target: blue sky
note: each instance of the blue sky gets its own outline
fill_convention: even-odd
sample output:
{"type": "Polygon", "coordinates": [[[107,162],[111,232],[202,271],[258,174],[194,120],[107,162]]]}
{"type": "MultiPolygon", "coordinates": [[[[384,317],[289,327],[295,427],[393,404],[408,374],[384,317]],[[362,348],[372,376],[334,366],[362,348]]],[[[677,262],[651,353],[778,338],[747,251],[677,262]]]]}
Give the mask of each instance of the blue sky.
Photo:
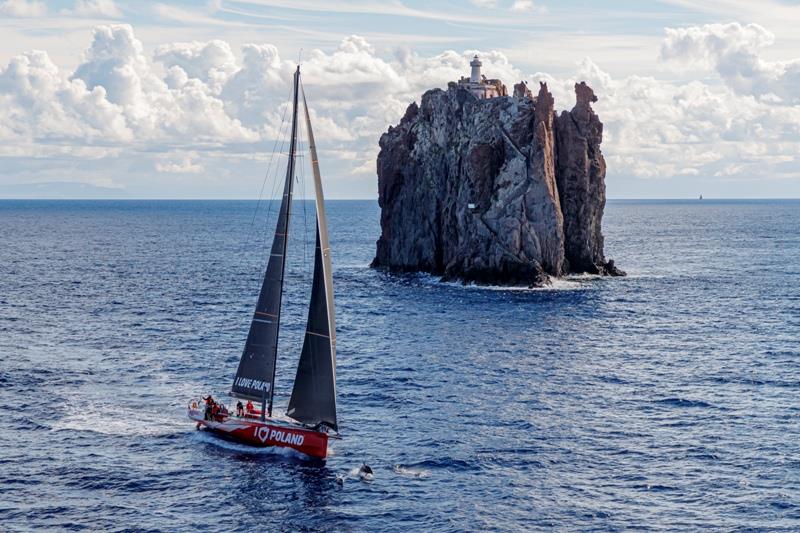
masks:
{"type": "Polygon", "coordinates": [[[478,0],[461,2],[277,0],[162,2],[112,0],[0,1],[0,196],[90,195],[136,198],[250,198],[258,196],[274,141],[283,135],[281,124],[292,67],[302,47],[304,78],[313,111],[329,198],[375,198],[377,140],[427,88],[439,87],[467,72],[469,55],[480,52],[487,76],[501,78],[509,85],[522,79],[547,82],[559,110],[572,108],[574,81],[587,80],[600,98],[595,108],[605,125],[603,150],[608,162],[607,187],[610,198],[736,197],[800,197],[800,175],[800,4],[794,2],[729,0],[641,2],[478,0]]]}

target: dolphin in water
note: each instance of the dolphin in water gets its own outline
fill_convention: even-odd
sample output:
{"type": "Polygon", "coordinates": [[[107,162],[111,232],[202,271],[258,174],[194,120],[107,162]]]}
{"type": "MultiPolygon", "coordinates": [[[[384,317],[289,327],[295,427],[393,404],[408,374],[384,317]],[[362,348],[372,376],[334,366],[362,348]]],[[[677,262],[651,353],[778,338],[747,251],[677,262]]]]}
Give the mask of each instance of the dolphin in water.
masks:
{"type": "Polygon", "coordinates": [[[366,464],[367,463],[362,463],[362,464],[358,471],[358,476],[360,480],[367,481],[372,481],[374,478],[374,473],[371,467],[366,464]]]}

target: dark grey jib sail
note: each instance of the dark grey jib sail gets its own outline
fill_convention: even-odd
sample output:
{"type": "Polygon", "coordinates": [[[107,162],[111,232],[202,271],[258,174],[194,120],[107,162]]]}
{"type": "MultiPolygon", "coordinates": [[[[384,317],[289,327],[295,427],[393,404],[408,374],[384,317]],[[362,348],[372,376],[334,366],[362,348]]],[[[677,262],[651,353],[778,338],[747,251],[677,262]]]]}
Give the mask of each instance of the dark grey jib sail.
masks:
{"type": "Polygon", "coordinates": [[[289,155],[283,195],[270,255],[266,271],[244,349],[232,387],[232,394],[240,398],[260,401],[269,404],[268,412],[271,417],[279,330],[285,266],[295,169],[295,160],[297,133],[299,66],[294,76],[293,111],[289,155]]]}
{"type": "Polygon", "coordinates": [[[320,174],[316,150],[307,103],[303,91],[303,101],[310,156],[314,178],[317,222],[316,235],[315,263],[306,333],[291,397],[288,406],[287,415],[298,421],[308,425],[317,426],[322,425],[338,431],[336,411],[335,344],[335,324],[330,249],[320,174]]]}

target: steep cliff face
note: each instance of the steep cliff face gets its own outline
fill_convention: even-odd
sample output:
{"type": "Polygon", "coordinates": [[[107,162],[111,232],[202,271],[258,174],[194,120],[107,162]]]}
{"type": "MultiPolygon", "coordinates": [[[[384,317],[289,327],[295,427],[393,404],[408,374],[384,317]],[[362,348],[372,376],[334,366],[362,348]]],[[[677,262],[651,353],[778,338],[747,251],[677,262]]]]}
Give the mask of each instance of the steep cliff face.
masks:
{"type": "Polygon", "coordinates": [[[373,265],[403,271],[426,271],[451,279],[488,283],[538,285],[569,271],[619,273],[604,260],[600,222],[605,199],[603,186],[605,167],[599,147],[603,129],[587,102],[584,110],[580,93],[574,110],[555,118],[553,97],[542,83],[535,99],[521,89],[518,96],[480,100],[451,83],[447,91],[436,89],[424,93],[420,106],[410,105],[400,123],[381,136],[378,160],[379,198],[382,231],[373,265]],[[566,121],[575,113],[575,125],[566,121]]]}

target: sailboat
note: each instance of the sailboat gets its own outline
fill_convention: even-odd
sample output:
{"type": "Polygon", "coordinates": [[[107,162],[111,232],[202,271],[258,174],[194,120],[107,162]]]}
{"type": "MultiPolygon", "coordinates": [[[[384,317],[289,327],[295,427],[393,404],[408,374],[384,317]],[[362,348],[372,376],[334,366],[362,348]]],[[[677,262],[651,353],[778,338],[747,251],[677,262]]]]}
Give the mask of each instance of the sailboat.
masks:
{"type": "Polygon", "coordinates": [[[336,407],[336,338],[330,250],[320,171],[308,107],[300,79],[300,68],[298,64],[293,82],[291,135],[288,161],[281,205],[265,274],[245,345],[231,389],[231,395],[240,401],[247,400],[247,409],[238,409],[234,414],[212,400],[189,402],[188,417],[197,423],[198,429],[204,427],[229,439],[254,446],[291,448],[314,458],[325,459],[328,451],[328,438],[339,436],[336,407]],[[305,336],[291,395],[285,417],[273,417],[273,405],[279,330],[295,171],[298,129],[298,101],[301,95],[314,182],[316,209],[316,241],[313,277],[305,336]]]}

